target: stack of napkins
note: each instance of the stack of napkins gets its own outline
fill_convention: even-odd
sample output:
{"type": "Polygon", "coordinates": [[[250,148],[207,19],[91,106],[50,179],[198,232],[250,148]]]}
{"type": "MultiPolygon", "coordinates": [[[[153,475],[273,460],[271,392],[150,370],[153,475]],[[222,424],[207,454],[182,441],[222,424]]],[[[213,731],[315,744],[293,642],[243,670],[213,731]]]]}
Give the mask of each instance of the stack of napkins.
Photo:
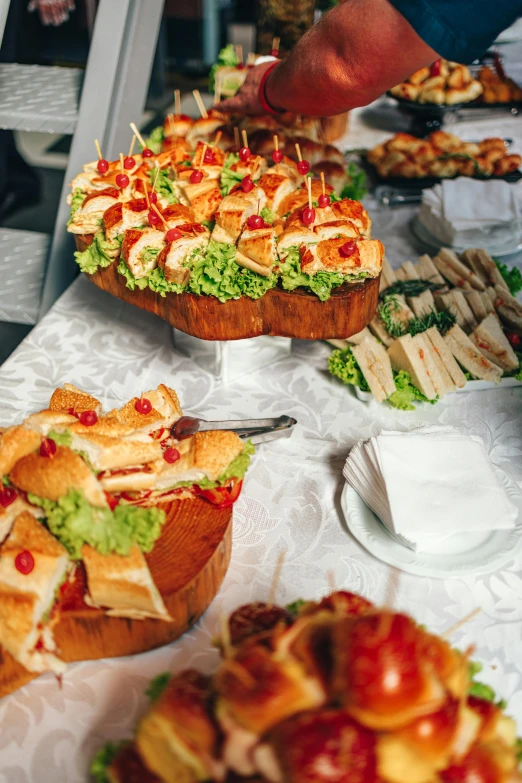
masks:
{"type": "Polygon", "coordinates": [[[394,537],[413,551],[429,552],[454,534],[514,528],[518,512],[499,482],[481,441],[448,427],[426,427],[406,433],[384,431],[367,441],[361,441],[351,450],[343,471],[344,477],[379,518],[394,537]]]}
{"type": "Polygon", "coordinates": [[[483,247],[487,248],[518,245],[522,232],[518,203],[513,186],[503,181],[478,181],[470,178],[462,177],[455,180],[447,180],[429,190],[423,191],[419,219],[426,229],[444,245],[451,247],[483,247]]]}

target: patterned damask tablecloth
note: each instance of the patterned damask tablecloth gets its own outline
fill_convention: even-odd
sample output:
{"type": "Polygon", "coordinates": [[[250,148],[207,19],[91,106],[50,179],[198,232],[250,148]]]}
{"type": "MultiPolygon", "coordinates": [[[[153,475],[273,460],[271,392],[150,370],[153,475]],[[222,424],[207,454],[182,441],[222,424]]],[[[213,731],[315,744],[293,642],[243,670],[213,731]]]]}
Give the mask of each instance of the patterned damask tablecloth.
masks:
{"type": "MultiPolygon", "coordinates": [[[[350,390],[329,376],[326,369],[330,347],[321,342],[294,342],[292,357],[224,386],[172,348],[172,330],[160,320],[108,296],[82,278],[77,280],[0,370],[0,425],[9,424],[46,405],[53,388],[68,380],[102,399],[108,407],[162,381],[177,389],[185,411],[211,418],[294,415],[299,424],[291,439],[260,446],[235,509],[233,554],[229,572],[217,597],[200,622],[180,640],[170,646],[138,656],[71,665],[60,686],[54,677],[46,674],[0,702],[0,783],[85,782],[91,756],[106,740],[128,737],[147,704],[143,692],[150,677],[165,670],[195,666],[212,672],[218,656],[211,644],[221,615],[250,600],[266,599],[277,558],[282,549],[287,553],[276,599],[284,604],[300,596],[314,598],[328,591],[327,573],[332,571],[337,586],[360,592],[379,603],[389,596],[391,569],[367,553],[348,533],[338,504],[343,484],[341,469],[349,449],[358,439],[378,433],[382,428],[406,430],[425,423],[450,424],[481,437],[494,463],[508,473],[522,491],[522,388],[452,395],[435,406],[419,407],[414,414],[358,401],[350,390]]],[[[396,607],[411,613],[435,632],[442,632],[478,606],[483,611],[452,638],[462,648],[475,644],[475,657],[485,663],[484,677],[508,703],[522,730],[522,557],[515,558],[502,572],[482,577],[442,580],[401,575],[393,597],[396,607]]],[[[386,210],[373,207],[374,235],[382,239],[395,266],[417,254],[407,225],[415,209],[386,210]]]]}

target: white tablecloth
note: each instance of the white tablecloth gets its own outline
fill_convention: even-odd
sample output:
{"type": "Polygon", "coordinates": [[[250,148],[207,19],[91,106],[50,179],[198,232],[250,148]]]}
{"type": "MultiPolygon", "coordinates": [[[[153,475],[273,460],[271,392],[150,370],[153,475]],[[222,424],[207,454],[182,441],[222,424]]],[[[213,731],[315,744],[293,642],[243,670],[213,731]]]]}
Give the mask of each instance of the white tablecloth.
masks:
{"type": "MultiPolygon", "coordinates": [[[[47,404],[52,389],[68,380],[112,405],[163,381],[178,390],[185,411],[214,419],[292,414],[299,422],[292,439],[260,446],[235,509],[233,558],[221,591],[201,621],[179,641],[167,647],[138,656],[71,665],[60,686],[54,677],[46,674],[0,702],[0,783],[79,783],[86,780],[90,758],[106,740],[128,737],[147,704],[143,693],[149,679],[163,670],[195,666],[211,672],[217,659],[211,642],[221,616],[247,600],[265,600],[279,552],[287,552],[277,597],[282,604],[301,596],[315,599],[328,591],[327,572],[332,571],[338,587],[359,592],[379,603],[387,596],[391,570],[364,550],[348,533],[338,504],[343,484],[341,469],[349,448],[359,439],[385,429],[410,429],[422,423],[448,423],[481,437],[494,463],[507,472],[522,490],[522,392],[521,388],[451,395],[439,404],[408,413],[358,401],[349,389],[327,374],[328,345],[318,342],[295,342],[292,357],[225,387],[173,349],[171,329],[159,319],[110,297],[82,278],[77,280],[0,370],[0,425],[10,424],[47,404]]],[[[507,702],[522,731],[522,563],[519,557],[498,574],[444,581],[401,574],[394,598],[396,607],[408,612],[435,632],[442,632],[478,606],[483,611],[452,637],[462,649],[475,644],[474,658],[485,663],[484,677],[507,702]]],[[[383,240],[395,265],[417,254],[407,225],[415,209],[373,210],[374,235],[383,240]]],[[[506,119],[493,132],[514,136],[516,120],[506,119]]],[[[361,146],[359,111],[352,124],[355,142],[346,146],[361,146]]],[[[371,129],[365,147],[375,143],[371,129]]]]}

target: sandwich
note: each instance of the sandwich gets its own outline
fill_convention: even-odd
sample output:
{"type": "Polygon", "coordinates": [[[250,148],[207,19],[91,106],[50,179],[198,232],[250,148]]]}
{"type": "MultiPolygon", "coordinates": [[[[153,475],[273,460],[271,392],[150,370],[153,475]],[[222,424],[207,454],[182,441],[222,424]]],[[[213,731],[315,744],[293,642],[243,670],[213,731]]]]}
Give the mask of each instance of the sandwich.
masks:
{"type": "Polygon", "coordinates": [[[16,488],[28,493],[30,501],[35,495],[36,499],[45,499],[56,502],[68,494],[70,490],[76,490],[82,492],[88,503],[99,508],[104,508],[108,506],[107,500],[100,484],[82,457],[66,447],[57,446],[56,451],[51,457],[42,455],[40,451],[32,453],[18,460],[9,473],[9,479],[16,488]]]}
{"type": "Polygon", "coordinates": [[[45,527],[29,512],[22,512],[15,520],[11,533],[0,549],[0,644],[11,656],[29,671],[37,673],[50,670],[58,674],[65,670],[65,665],[57,656],[51,627],[57,619],[56,611],[57,593],[66,576],[70,561],[66,550],[45,527]],[[31,569],[27,571],[25,563],[29,557],[31,569]]]}
{"type": "Polygon", "coordinates": [[[453,285],[463,290],[470,290],[471,288],[481,291],[485,290],[486,286],[482,280],[464,264],[460,261],[455,253],[447,248],[442,248],[432,261],[443,277],[450,281],[453,285]]]}
{"type": "Polygon", "coordinates": [[[148,274],[156,268],[158,261],[158,256],[165,244],[165,232],[149,227],[142,230],[134,229],[129,229],[125,233],[121,249],[121,256],[136,279],[147,277],[148,274]]]}
{"type": "Polygon", "coordinates": [[[190,276],[190,269],[186,266],[195,250],[204,250],[210,241],[210,232],[205,226],[196,223],[178,225],[177,229],[180,234],[179,238],[173,240],[167,243],[158,256],[158,267],[162,270],[167,281],[181,285],[186,285],[190,276]]]}
{"type": "Polygon", "coordinates": [[[220,127],[224,123],[225,119],[224,115],[214,110],[210,110],[207,117],[202,117],[194,121],[187,133],[185,137],[188,142],[194,150],[199,141],[208,142],[213,138],[220,127]]]}
{"type": "Polygon", "coordinates": [[[347,178],[345,168],[343,164],[335,161],[320,160],[320,161],[312,165],[311,171],[318,177],[322,172],[327,183],[329,183],[337,194],[341,194],[346,183],[347,178]]]}
{"type": "Polygon", "coordinates": [[[520,363],[514,351],[504,333],[498,321],[494,316],[490,314],[480,323],[470,335],[470,339],[486,358],[498,366],[505,372],[515,372],[519,370],[520,363]]]}
{"type": "Polygon", "coordinates": [[[276,231],[274,227],[264,223],[261,227],[254,229],[245,228],[242,233],[237,246],[236,263],[266,277],[270,276],[274,265],[278,258],[276,250],[276,231]]]}
{"type": "Polygon", "coordinates": [[[259,155],[251,154],[247,161],[238,160],[227,167],[230,171],[234,173],[241,179],[248,176],[254,181],[259,180],[264,175],[268,168],[267,163],[265,158],[259,155]]]}
{"type": "Polygon", "coordinates": [[[224,764],[218,761],[220,738],[220,732],[213,715],[210,691],[210,679],[194,670],[187,670],[171,678],[166,688],[139,724],[136,736],[136,746],[147,768],[159,777],[163,783],[194,783],[198,781],[213,780],[222,781],[226,777],[224,764]]]}
{"type": "Polygon", "coordinates": [[[146,199],[140,198],[122,202],[117,202],[106,210],[103,216],[103,222],[106,239],[113,242],[118,236],[125,234],[127,230],[148,224],[148,219],[149,209],[146,199]]]}
{"type": "MultiPolygon", "coordinates": [[[[13,487],[9,487],[8,501],[9,500],[8,506],[0,504],[0,545],[6,539],[10,532],[17,517],[21,514],[25,512],[32,514],[35,518],[42,518],[44,514],[41,508],[29,504],[24,499],[13,487]]],[[[0,490],[0,495],[5,496],[5,490],[0,490]]]]}
{"type": "Polygon", "coordinates": [[[390,359],[384,346],[368,332],[358,343],[352,345],[352,351],[374,397],[380,403],[396,391],[390,359]]]}
{"type": "Polygon", "coordinates": [[[298,250],[301,248],[307,248],[317,244],[318,240],[317,234],[309,228],[304,226],[298,226],[294,225],[285,229],[279,236],[277,240],[277,252],[283,262],[289,254],[292,249],[298,250]]]}
{"type": "Polygon", "coordinates": [[[496,383],[500,382],[503,372],[498,366],[490,361],[475,345],[456,323],[447,333],[443,339],[451,352],[462,367],[466,370],[474,377],[478,379],[496,383]]]}
{"type": "Polygon", "coordinates": [[[40,446],[41,440],[40,434],[36,431],[23,426],[18,425],[7,428],[2,434],[0,438],[0,478],[7,476],[18,461],[20,459],[38,450],[40,446]]]}
{"type": "Polygon", "coordinates": [[[214,72],[214,77],[215,83],[214,88],[215,92],[219,97],[219,99],[234,97],[244,83],[249,71],[242,62],[237,65],[220,65],[214,72]]]}
{"type": "Polygon", "coordinates": [[[197,223],[213,220],[222,200],[222,196],[218,181],[206,178],[199,183],[181,182],[179,183],[182,196],[182,200],[185,199],[185,203],[191,207],[194,213],[194,218],[197,223]]]}
{"type": "Polygon", "coordinates": [[[184,138],[194,123],[194,119],[187,115],[183,114],[168,114],[165,118],[163,125],[163,131],[164,137],[169,139],[173,137],[180,140],[184,138]]]}
{"type": "Polygon", "coordinates": [[[188,499],[200,496],[218,505],[230,505],[239,495],[243,478],[249,464],[253,448],[250,443],[244,443],[233,431],[215,431],[197,433],[191,437],[175,443],[174,447],[180,455],[176,462],[170,463],[163,459],[149,464],[148,481],[143,480],[141,489],[135,480],[128,484],[124,476],[115,476],[110,484],[102,475],[101,481],[116,497],[120,496],[124,503],[143,506],[149,506],[175,499],[188,499]]]}
{"type": "Polygon", "coordinates": [[[202,171],[208,178],[215,179],[219,179],[221,173],[225,162],[225,153],[220,148],[213,145],[209,145],[199,141],[197,145],[188,171],[196,169],[202,171]]]}
{"type": "Polygon", "coordinates": [[[156,389],[144,392],[142,398],[150,401],[152,408],[148,413],[138,412],[137,403],[140,398],[134,397],[120,409],[109,412],[108,416],[116,417],[120,423],[133,427],[133,440],[139,439],[139,435],[143,436],[167,429],[182,416],[182,412],[179,400],[175,391],[164,384],[160,384],[156,389]]]}
{"type": "Polygon", "coordinates": [[[383,256],[383,262],[381,271],[380,286],[380,293],[397,281],[397,277],[395,272],[386,256],[383,256]]]}
{"type": "Polygon", "coordinates": [[[377,277],[380,273],[384,251],[382,243],[378,240],[369,240],[363,239],[351,240],[353,247],[348,256],[345,249],[347,243],[345,237],[323,240],[314,245],[307,247],[301,255],[301,270],[310,275],[315,275],[318,271],[334,272],[352,279],[362,279],[366,277],[377,277]]]}
{"type": "Polygon", "coordinates": [[[63,388],[57,388],[52,394],[49,405],[49,410],[56,411],[66,412],[70,415],[79,414],[86,411],[91,410],[97,414],[101,414],[101,403],[94,397],[86,393],[69,383],[65,383],[63,388]]]}
{"type": "Polygon", "coordinates": [[[281,171],[280,173],[272,168],[265,173],[259,181],[259,187],[262,189],[266,196],[268,208],[275,213],[279,214],[283,214],[280,209],[283,202],[295,189],[295,184],[294,179],[287,176],[281,171]]]}
{"type": "Polygon", "coordinates": [[[504,288],[509,292],[508,286],[501,274],[497,266],[491,257],[485,250],[472,248],[464,251],[461,256],[463,262],[479,277],[480,277],[486,286],[493,286],[498,285],[504,288]]]}
{"type": "Polygon", "coordinates": [[[388,349],[388,355],[393,369],[397,372],[404,370],[410,375],[412,382],[428,400],[434,400],[444,393],[444,383],[438,372],[427,341],[419,334],[413,337],[408,333],[396,340],[388,349]]]}
{"type": "Polygon", "coordinates": [[[255,215],[258,211],[258,202],[260,211],[266,202],[266,198],[262,198],[263,194],[259,189],[255,189],[248,194],[240,190],[236,191],[224,197],[219,206],[215,216],[215,225],[211,236],[214,241],[230,244],[236,243],[249,217],[255,215]]]}
{"type": "Polygon", "coordinates": [[[394,340],[390,335],[387,330],[384,323],[381,318],[377,314],[369,323],[368,327],[371,332],[381,343],[387,347],[391,346],[393,344],[394,340]]]}
{"type": "Polygon", "coordinates": [[[82,235],[94,234],[99,230],[103,223],[103,217],[105,212],[120,201],[122,197],[122,190],[112,187],[106,187],[105,189],[88,194],[83,201],[81,206],[77,209],[68,224],[67,229],[70,233],[82,235]]]}
{"type": "Polygon", "coordinates": [[[430,328],[423,333],[424,337],[430,341],[433,351],[434,359],[440,372],[442,364],[450,378],[450,382],[455,388],[451,390],[464,387],[466,383],[466,378],[462,370],[449,349],[438,329],[435,326],[430,328]],[[436,357],[440,360],[439,362],[436,357]]]}
{"type": "Polygon", "coordinates": [[[467,332],[471,332],[477,324],[475,317],[463,292],[458,289],[453,289],[444,294],[436,294],[435,298],[440,309],[446,310],[455,315],[457,322],[461,329],[467,332]]]}
{"type": "Polygon", "coordinates": [[[489,303],[489,298],[485,292],[480,292],[473,290],[466,292],[465,299],[470,308],[477,323],[479,323],[486,318],[490,310],[486,308],[486,299],[489,303]]]}
{"type": "Polygon", "coordinates": [[[446,282],[439,272],[429,255],[425,254],[419,258],[417,265],[417,271],[420,278],[442,286],[446,284],[446,282]]]}
{"type": "MultiPolygon", "coordinates": [[[[436,310],[435,301],[431,290],[428,289],[416,296],[407,296],[407,301],[415,315],[419,318],[436,310]]],[[[396,272],[397,279],[406,281],[409,280],[419,280],[420,278],[417,270],[411,261],[405,261],[402,265],[396,272]]]]}
{"type": "Polygon", "coordinates": [[[83,545],[81,555],[86,570],[90,605],[105,609],[105,613],[109,616],[137,619],[151,618],[166,621],[173,621],[153,580],[144,555],[137,545],[132,546],[128,554],[124,556],[114,554],[106,555],[101,554],[88,545],[83,545]]]}
{"type": "Polygon", "coordinates": [[[47,436],[52,430],[59,430],[65,428],[78,421],[71,408],[71,413],[60,410],[43,410],[27,417],[23,422],[23,427],[38,433],[43,436],[47,436]]]}
{"type": "Polygon", "coordinates": [[[522,306],[518,300],[513,296],[502,286],[496,284],[494,288],[488,288],[487,291],[492,299],[495,308],[503,322],[511,329],[522,335],[522,306]]]}
{"type": "Polygon", "coordinates": [[[162,209],[162,214],[163,218],[170,228],[175,228],[181,225],[194,223],[195,221],[194,211],[188,206],[181,204],[171,204],[162,209]]]}

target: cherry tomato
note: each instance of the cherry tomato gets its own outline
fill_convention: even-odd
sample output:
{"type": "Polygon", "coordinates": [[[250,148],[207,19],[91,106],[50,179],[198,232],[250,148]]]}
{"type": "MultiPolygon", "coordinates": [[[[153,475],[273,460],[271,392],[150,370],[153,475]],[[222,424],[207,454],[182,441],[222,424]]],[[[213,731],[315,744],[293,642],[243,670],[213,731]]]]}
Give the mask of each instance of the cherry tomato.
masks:
{"type": "Polygon", "coordinates": [[[126,188],[129,184],[130,181],[128,176],[125,174],[121,174],[121,173],[116,176],[116,185],[122,189],[126,188]]]}
{"type": "Polygon", "coordinates": [[[301,218],[302,222],[306,225],[310,225],[314,223],[316,216],[316,212],[314,208],[304,207],[301,213],[301,218]]]}
{"type": "Polygon", "coordinates": [[[148,219],[149,223],[151,226],[155,226],[161,223],[161,219],[157,213],[153,210],[148,211],[148,219]]]}
{"type": "Polygon", "coordinates": [[[300,161],[299,161],[297,165],[297,169],[299,173],[300,174],[304,176],[305,175],[310,171],[310,162],[304,159],[300,161]]]}
{"type": "Polygon", "coordinates": [[[357,248],[357,244],[355,240],[350,240],[344,244],[339,248],[339,252],[342,257],[347,258],[351,256],[356,252],[357,248]]]}
{"type": "Polygon", "coordinates": [[[55,441],[49,438],[44,438],[41,443],[40,448],[40,455],[44,457],[51,457],[55,455],[57,448],[55,441]]]}
{"type": "Polygon", "coordinates": [[[321,208],[325,208],[330,205],[331,199],[330,201],[330,196],[326,194],[321,194],[318,199],[318,206],[321,208]]]}
{"type": "Polygon", "coordinates": [[[239,151],[239,157],[242,162],[246,162],[249,160],[251,153],[250,149],[247,147],[242,147],[239,151]]]}
{"type": "Polygon", "coordinates": [[[79,418],[80,423],[86,426],[92,426],[96,424],[98,420],[98,416],[94,410],[89,410],[82,412],[79,418]]]}
{"type": "Polygon", "coordinates": [[[108,171],[109,165],[108,161],[102,158],[100,160],[99,158],[97,165],[97,169],[99,173],[104,174],[108,171]]]}
{"type": "Polygon", "coordinates": [[[15,566],[18,571],[24,575],[31,573],[34,568],[35,563],[34,558],[31,553],[27,550],[18,553],[15,559],[15,566]]]}
{"type": "Polygon", "coordinates": [[[244,192],[248,193],[252,191],[254,187],[254,184],[250,176],[245,176],[242,181],[241,185],[244,192]]]}
{"type": "Polygon", "coordinates": [[[169,463],[172,464],[178,461],[181,456],[179,451],[172,447],[166,449],[163,455],[164,460],[169,463]]]}
{"type": "Polygon", "coordinates": [[[141,397],[137,400],[135,404],[135,408],[137,412],[143,415],[147,415],[152,409],[152,405],[150,401],[146,398],[141,397]]]}
{"type": "Polygon", "coordinates": [[[440,75],[441,71],[441,59],[438,59],[431,65],[430,70],[430,77],[435,77],[440,75]]]}
{"type": "Polygon", "coordinates": [[[142,154],[143,158],[150,158],[154,156],[154,154],[152,150],[146,147],[146,148],[143,149],[142,154]]]}
{"type": "Polygon", "coordinates": [[[253,215],[248,218],[247,223],[248,228],[252,230],[258,229],[262,227],[264,222],[263,218],[259,215],[253,215]]]}
{"type": "Polygon", "coordinates": [[[172,242],[182,237],[182,233],[176,228],[172,228],[170,229],[169,229],[166,235],[166,241],[168,242],[172,242]]]}
{"type": "Polygon", "coordinates": [[[190,182],[193,184],[197,184],[201,182],[203,178],[203,174],[200,170],[195,170],[191,173],[190,178],[190,182]]]}
{"type": "Polygon", "coordinates": [[[119,503],[119,501],[112,495],[109,492],[105,491],[104,493],[110,508],[112,511],[119,503]]]}
{"type": "Polygon", "coordinates": [[[272,160],[273,160],[275,164],[277,164],[281,162],[283,158],[283,153],[279,150],[274,150],[272,154],[272,160]]]}
{"type": "Polygon", "coordinates": [[[5,486],[0,491],[0,505],[2,508],[6,508],[14,502],[18,496],[17,491],[13,487],[5,486]]]}
{"type": "Polygon", "coordinates": [[[135,167],[135,160],[133,157],[127,156],[124,160],[124,169],[129,170],[135,167]]]}
{"type": "Polygon", "coordinates": [[[506,336],[512,347],[517,348],[519,347],[521,343],[521,339],[519,335],[515,333],[506,333],[506,336]]]}

